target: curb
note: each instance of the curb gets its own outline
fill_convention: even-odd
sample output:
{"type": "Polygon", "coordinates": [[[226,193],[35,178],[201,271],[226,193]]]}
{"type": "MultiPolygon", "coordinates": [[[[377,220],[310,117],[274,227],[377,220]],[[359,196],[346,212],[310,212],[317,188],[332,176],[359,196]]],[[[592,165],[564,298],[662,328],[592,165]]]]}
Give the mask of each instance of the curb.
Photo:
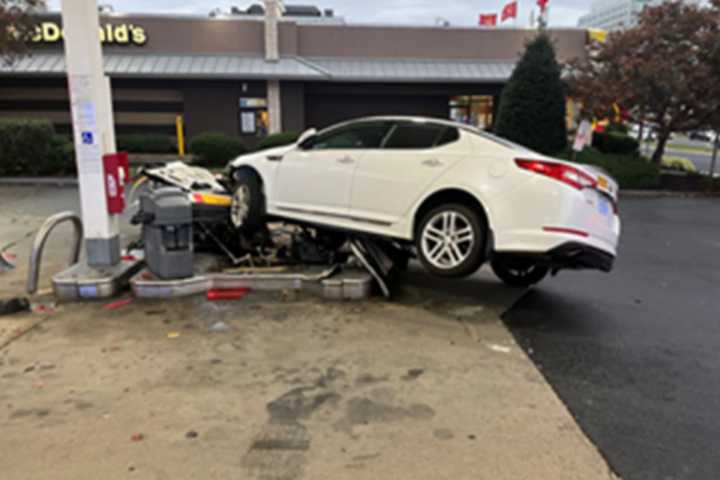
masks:
{"type": "Polygon", "coordinates": [[[21,186],[46,186],[69,187],[78,187],[78,181],[77,177],[0,177],[0,185],[21,186]]]}

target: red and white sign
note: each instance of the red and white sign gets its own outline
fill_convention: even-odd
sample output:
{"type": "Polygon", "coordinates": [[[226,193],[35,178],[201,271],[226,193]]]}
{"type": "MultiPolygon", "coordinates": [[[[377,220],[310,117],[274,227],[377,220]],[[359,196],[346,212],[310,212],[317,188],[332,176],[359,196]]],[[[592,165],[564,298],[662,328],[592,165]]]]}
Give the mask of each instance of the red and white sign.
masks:
{"type": "Polygon", "coordinates": [[[497,24],[498,15],[496,14],[481,14],[479,18],[479,25],[482,26],[496,26],[497,24]]]}
{"type": "Polygon", "coordinates": [[[573,146],[573,150],[576,152],[581,152],[588,145],[592,144],[593,131],[592,124],[587,120],[583,120],[579,126],[577,130],[576,137],[573,146]]]}
{"type": "Polygon", "coordinates": [[[546,9],[549,2],[549,0],[537,0],[537,5],[541,8],[539,9],[544,10],[546,9]]]}
{"type": "Polygon", "coordinates": [[[504,22],[510,18],[517,19],[518,11],[518,3],[519,2],[515,1],[508,4],[503,8],[501,16],[501,22],[504,22]]]}

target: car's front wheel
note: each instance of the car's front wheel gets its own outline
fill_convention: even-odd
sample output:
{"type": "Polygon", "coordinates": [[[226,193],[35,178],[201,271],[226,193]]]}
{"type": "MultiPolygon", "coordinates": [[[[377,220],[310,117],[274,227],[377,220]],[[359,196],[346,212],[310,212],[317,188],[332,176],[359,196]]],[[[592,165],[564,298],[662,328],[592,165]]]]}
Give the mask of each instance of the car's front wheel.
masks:
{"type": "Polygon", "coordinates": [[[233,177],[234,183],[230,215],[231,221],[234,227],[246,233],[255,233],[263,227],[265,215],[265,203],[260,180],[256,173],[246,169],[241,169],[234,173],[233,177]]]}
{"type": "Polygon", "coordinates": [[[416,235],[416,246],[419,258],[425,269],[435,276],[450,278],[464,277],[475,273],[485,261],[484,253],[487,236],[487,227],[484,218],[472,209],[460,204],[449,204],[436,207],[426,214],[419,223],[416,235]]]}
{"type": "Polygon", "coordinates": [[[491,261],[491,266],[496,276],[502,280],[506,285],[516,287],[528,287],[536,284],[543,280],[549,272],[549,268],[544,266],[538,265],[530,260],[505,256],[498,256],[491,261]]]}

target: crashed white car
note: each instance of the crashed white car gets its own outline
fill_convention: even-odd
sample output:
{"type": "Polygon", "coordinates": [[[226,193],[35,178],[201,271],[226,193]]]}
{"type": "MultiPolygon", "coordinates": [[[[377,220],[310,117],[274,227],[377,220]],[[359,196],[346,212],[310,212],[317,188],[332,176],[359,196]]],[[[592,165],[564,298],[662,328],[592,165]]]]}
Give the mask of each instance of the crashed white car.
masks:
{"type": "Polygon", "coordinates": [[[346,122],[318,132],[311,130],[304,133],[296,144],[240,156],[228,165],[233,191],[232,220],[236,227],[248,230],[259,229],[270,217],[327,229],[379,236],[413,248],[425,268],[434,275],[453,278],[471,275],[489,259],[496,274],[508,284],[522,286],[538,283],[551,271],[586,268],[610,271],[615,259],[620,230],[617,183],[605,173],[592,167],[550,158],[468,126],[438,119],[410,117],[372,117],[346,122]]]}

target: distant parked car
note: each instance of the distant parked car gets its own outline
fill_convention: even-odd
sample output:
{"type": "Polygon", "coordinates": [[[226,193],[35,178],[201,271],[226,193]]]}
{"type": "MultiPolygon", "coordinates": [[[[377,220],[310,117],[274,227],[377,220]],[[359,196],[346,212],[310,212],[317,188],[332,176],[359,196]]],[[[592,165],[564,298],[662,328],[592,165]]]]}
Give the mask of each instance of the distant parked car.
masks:
{"type": "Polygon", "coordinates": [[[688,137],[692,140],[700,141],[705,142],[711,142],[715,140],[715,136],[712,132],[704,131],[693,131],[688,133],[688,137]]]}
{"type": "Polygon", "coordinates": [[[376,235],[413,248],[425,268],[433,275],[452,278],[470,275],[489,259],[496,274],[509,285],[525,286],[540,282],[550,271],[571,268],[611,271],[621,230],[618,212],[618,185],[609,175],[596,168],[547,157],[469,126],[448,121],[414,117],[373,117],[342,123],[317,133],[313,130],[303,133],[298,143],[238,157],[228,165],[233,185],[232,219],[235,226],[248,232],[262,228],[269,217],[318,227],[316,228],[376,235]]]}

